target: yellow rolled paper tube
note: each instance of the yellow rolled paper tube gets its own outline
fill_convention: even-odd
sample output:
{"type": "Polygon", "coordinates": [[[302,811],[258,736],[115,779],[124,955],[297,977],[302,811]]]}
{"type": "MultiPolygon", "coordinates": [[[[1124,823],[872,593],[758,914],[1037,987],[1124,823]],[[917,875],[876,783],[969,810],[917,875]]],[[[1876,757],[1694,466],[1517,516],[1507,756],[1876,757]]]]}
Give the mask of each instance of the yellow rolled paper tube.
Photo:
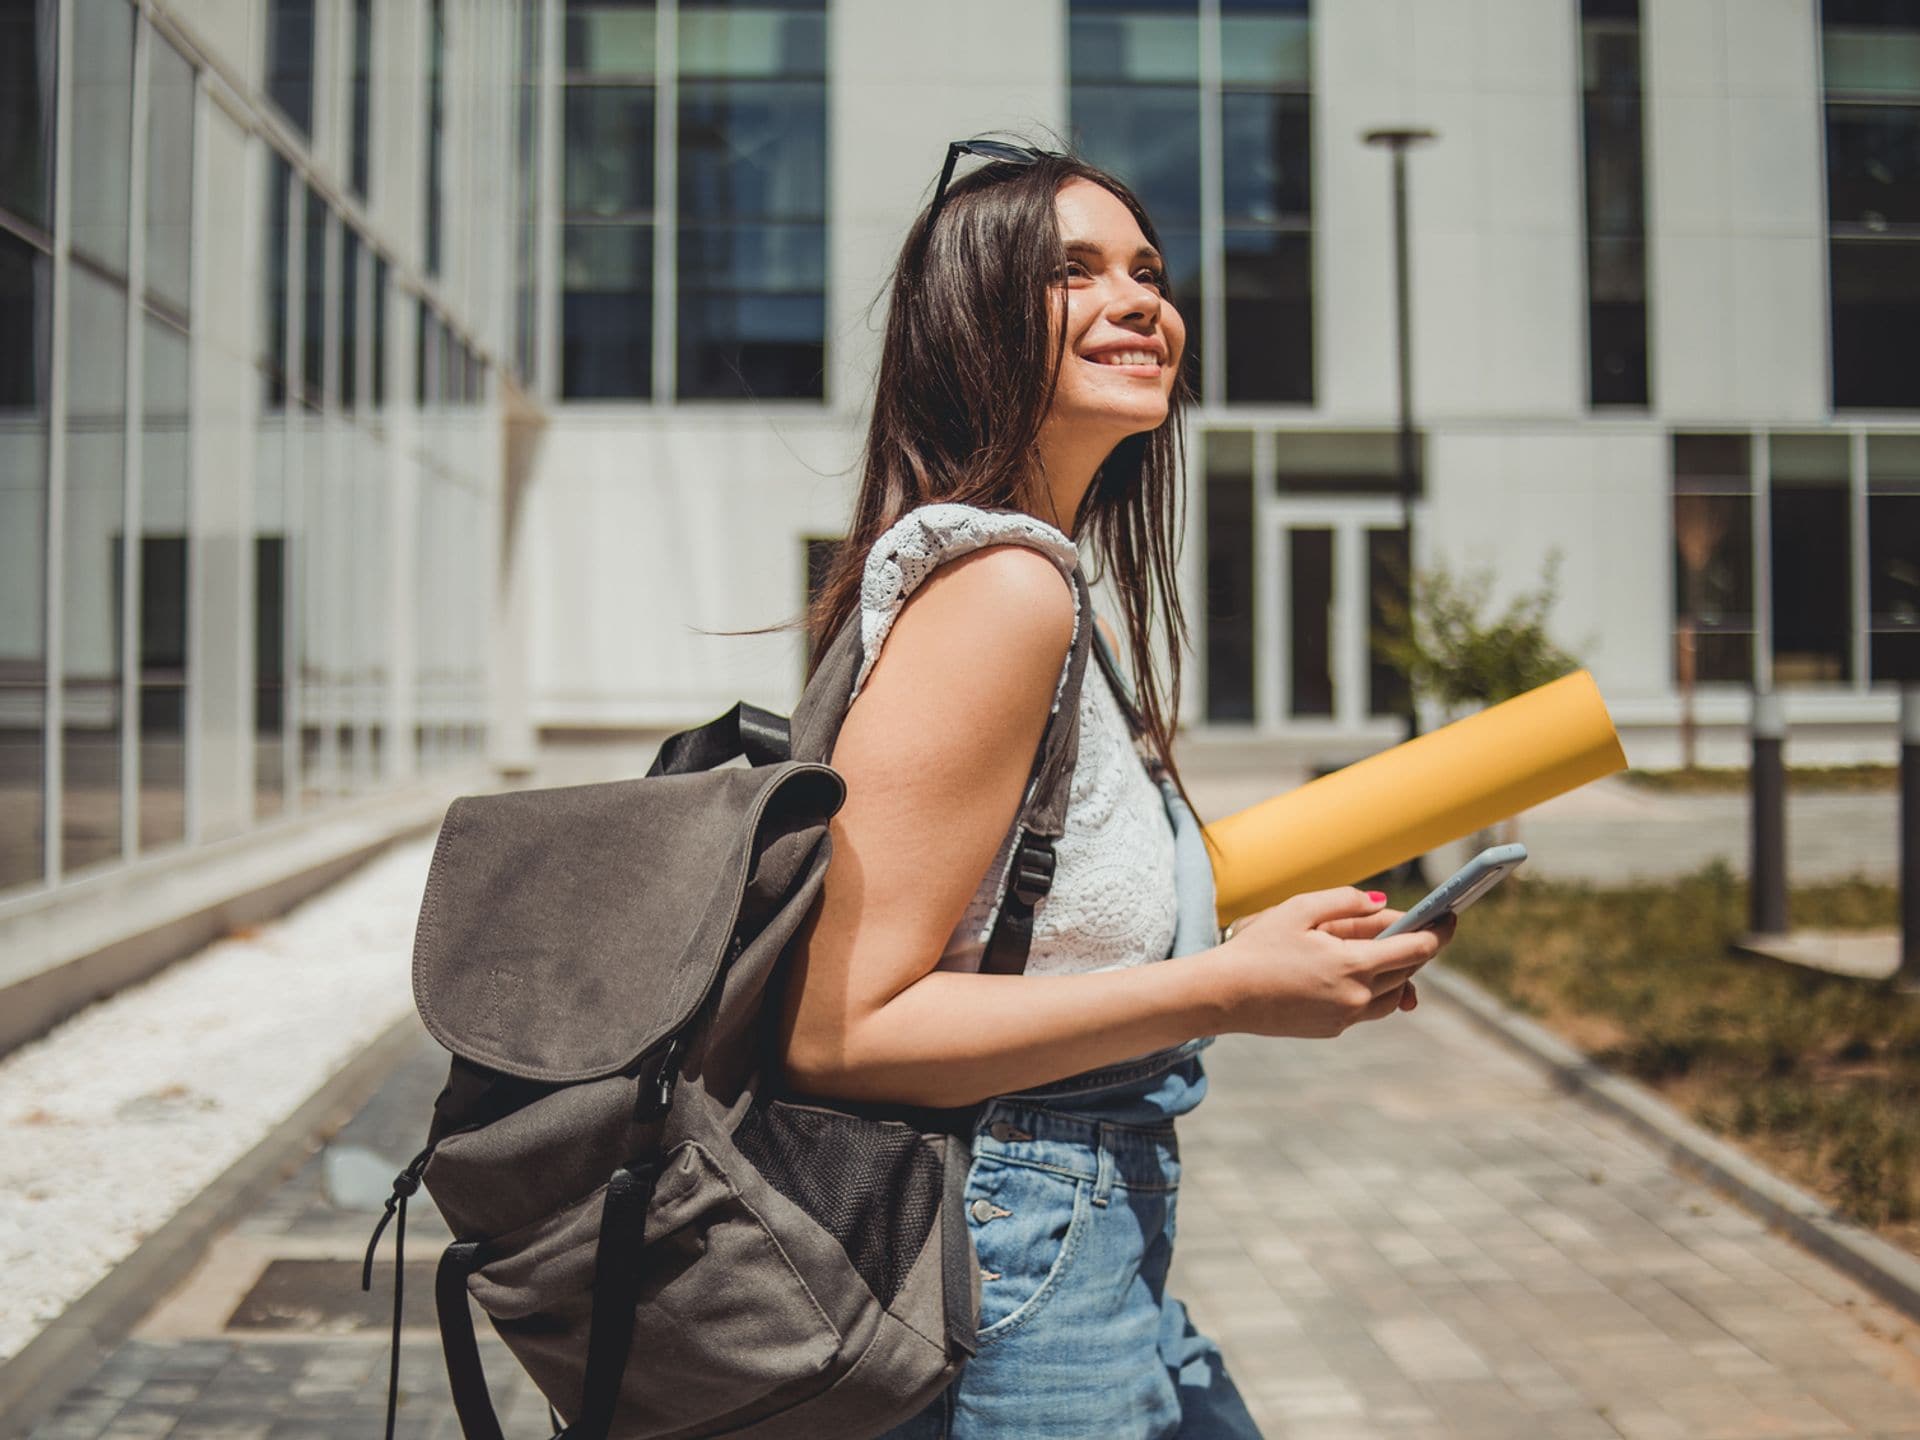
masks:
{"type": "Polygon", "coordinates": [[[1357,882],[1626,766],[1626,757],[1591,673],[1583,669],[1217,821],[1205,830],[1218,847],[1214,855],[1217,907],[1221,925],[1302,892],[1357,882]]]}

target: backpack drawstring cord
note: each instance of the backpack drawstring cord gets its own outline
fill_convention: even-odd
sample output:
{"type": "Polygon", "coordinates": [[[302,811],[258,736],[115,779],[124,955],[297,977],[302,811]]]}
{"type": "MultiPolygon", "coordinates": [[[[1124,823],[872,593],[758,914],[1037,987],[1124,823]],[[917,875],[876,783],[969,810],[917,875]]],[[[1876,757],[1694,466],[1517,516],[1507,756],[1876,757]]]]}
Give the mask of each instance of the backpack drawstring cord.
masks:
{"type": "Polygon", "coordinates": [[[397,1403],[404,1274],[404,1246],[407,1202],[420,1186],[422,1175],[434,1148],[429,1144],[397,1176],[370,1238],[363,1264],[362,1291],[371,1291],[373,1267],[378,1244],[389,1222],[395,1222],[395,1273],[390,1352],[389,1385],[386,1418],[386,1440],[393,1440],[397,1403]]]}

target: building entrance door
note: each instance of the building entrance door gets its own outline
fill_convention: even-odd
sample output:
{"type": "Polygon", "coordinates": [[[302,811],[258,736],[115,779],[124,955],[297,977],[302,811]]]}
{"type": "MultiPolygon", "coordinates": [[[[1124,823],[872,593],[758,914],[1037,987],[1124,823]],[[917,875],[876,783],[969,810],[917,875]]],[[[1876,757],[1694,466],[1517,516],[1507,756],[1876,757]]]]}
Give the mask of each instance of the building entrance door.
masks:
{"type": "Polygon", "coordinates": [[[1265,614],[1261,633],[1274,637],[1278,648],[1258,670],[1265,678],[1261,708],[1283,731],[1359,735],[1381,730],[1381,721],[1404,714],[1406,690],[1401,674],[1372,648],[1371,637],[1386,624],[1388,602],[1406,597],[1406,570],[1399,504],[1391,499],[1292,498],[1270,507],[1263,530],[1261,603],[1265,614]]]}

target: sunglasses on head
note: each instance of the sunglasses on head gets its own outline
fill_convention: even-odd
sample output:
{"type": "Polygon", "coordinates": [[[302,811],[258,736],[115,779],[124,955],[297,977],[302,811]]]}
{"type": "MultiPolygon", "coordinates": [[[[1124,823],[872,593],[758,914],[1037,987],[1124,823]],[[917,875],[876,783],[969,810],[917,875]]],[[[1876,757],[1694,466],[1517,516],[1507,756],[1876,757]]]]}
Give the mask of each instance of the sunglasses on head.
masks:
{"type": "Polygon", "coordinates": [[[962,154],[969,154],[996,161],[1022,166],[1032,165],[1044,158],[1064,158],[1058,152],[1046,151],[1022,145],[982,138],[950,142],[943,168],[929,210],[927,229],[929,233],[940,211],[957,163],[962,154]]]}

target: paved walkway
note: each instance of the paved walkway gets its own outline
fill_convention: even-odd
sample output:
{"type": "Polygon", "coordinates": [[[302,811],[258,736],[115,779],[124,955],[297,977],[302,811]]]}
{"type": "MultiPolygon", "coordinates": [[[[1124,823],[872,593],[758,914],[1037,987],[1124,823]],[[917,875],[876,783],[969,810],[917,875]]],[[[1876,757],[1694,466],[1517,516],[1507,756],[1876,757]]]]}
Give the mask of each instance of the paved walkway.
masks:
{"type": "MultiPolygon", "coordinates": [[[[1182,1127],[1185,1171],[1175,1286],[1222,1345],[1268,1436],[1312,1440],[1506,1439],[1863,1436],[1920,1440],[1920,1328],[1700,1186],[1677,1176],[1628,1131],[1564,1095],[1439,999],[1329,1042],[1225,1039],[1209,1052],[1214,1093],[1182,1127]]],[[[414,1151],[443,1069],[437,1049],[427,1041],[357,1118],[262,1209],[216,1243],[197,1272],[35,1434],[48,1440],[120,1436],[170,1440],[280,1440],[380,1433],[391,1248],[370,1301],[357,1291],[359,1253],[388,1176],[414,1151]]],[[[403,1436],[457,1437],[431,1326],[431,1263],[446,1234],[424,1203],[411,1216],[403,1436]]],[[[491,1346],[508,1435],[545,1435],[541,1402],[491,1346]]]]}

